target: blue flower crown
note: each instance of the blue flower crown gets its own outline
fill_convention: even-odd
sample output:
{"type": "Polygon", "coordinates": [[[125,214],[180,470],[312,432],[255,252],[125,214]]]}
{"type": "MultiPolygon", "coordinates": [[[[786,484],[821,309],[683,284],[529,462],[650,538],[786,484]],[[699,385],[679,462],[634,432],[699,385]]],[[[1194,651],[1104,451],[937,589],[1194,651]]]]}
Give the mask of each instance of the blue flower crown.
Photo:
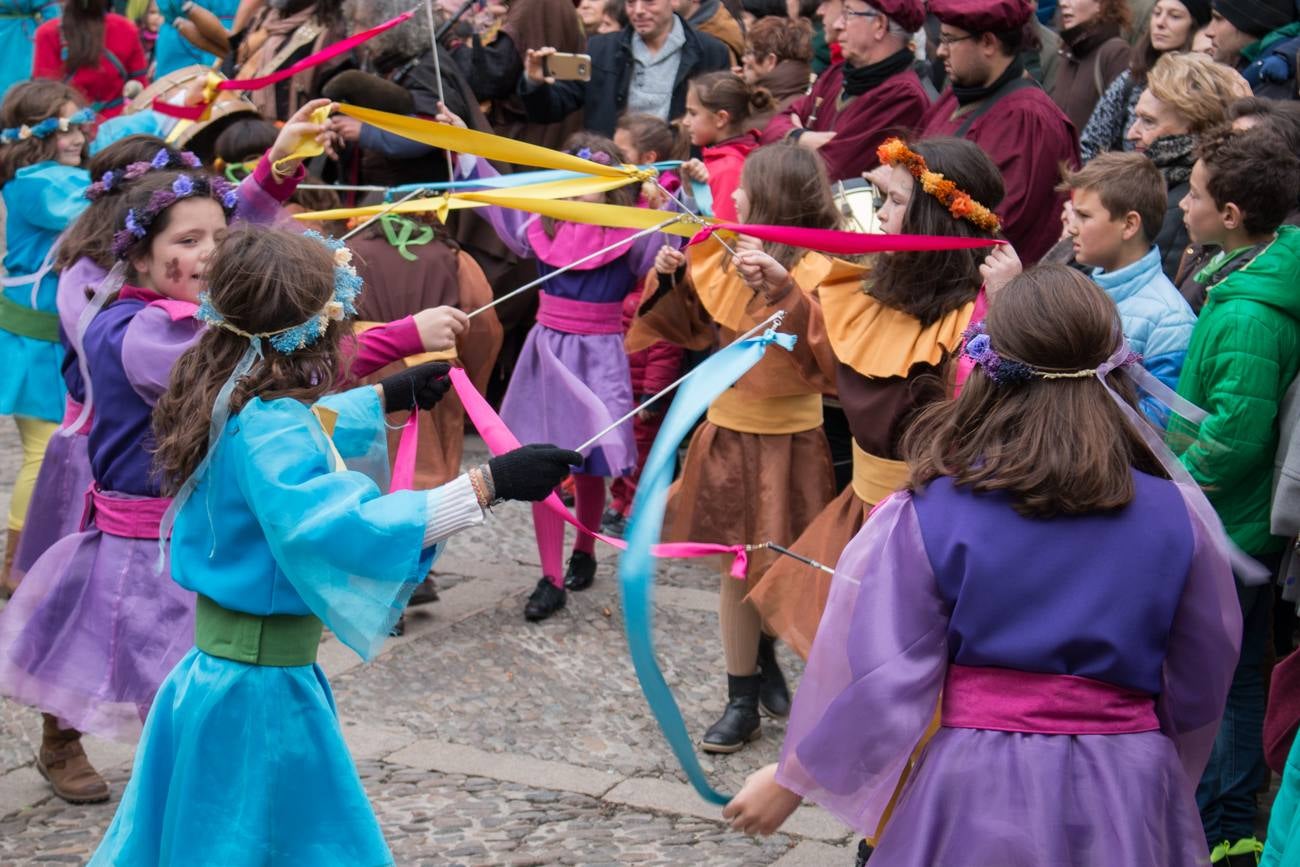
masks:
{"type": "Polygon", "coordinates": [[[56,132],[67,132],[73,125],[87,125],[95,120],[95,112],[89,108],[83,108],[68,117],[49,117],[33,125],[24,124],[15,128],[7,128],[0,131],[0,143],[10,143],[34,138],[43,139],[56,132]]]}
{"type": "Polygon", "coordinates": [[[158,216],[182,199],[197,197],[209,197],[221,204],[228,220],[233,214],[239,202],[236,186],[219,177],[203,174],[182,174],[174,179],[170,188],[154,191],[144,209],[131,208],[127,211],[122,228],[115,233],[112,247],[115,259],[126,260],[138,245],[148,234],[149,229],[158,216]]]}
{"type": "MultiPolygon", "coordinates": [[[[1000,386],[1019,384],[1033,379],[1052,380],[1084,379],[1098,376],[1100,369],[1096,368],[1067,371],[1046,370],[1034,367],[1016,359],[1003,356],[993,348],[984,321],[970,324],[963,336],[962,354],[977,364],[993,382],[1000,386]]],[[[1130,350],[1116,366],[1121,367],[1141,363],[1141,356],[1130,350]]]]}
{"type": "Polygon", "coordinates": [[[302,323],[275,331],[256,333],[247,332],[228,322],[212,303],[209,294],[205,292],[199,295],[200,305],[195,317],[213,326],[219,327],[248,339],[257,347],[264,338],[280,353],[288,354],[313,344],[323,336],[331,321],[340,321],[356,314],[355,300],[364,284],[351,262],[352,253],[342,241],[325,237],[315,231],[306,231],[304,235],[320,243],[332,252],[334,261],[334,288],[332,297],[322,309],[302,323]]]}

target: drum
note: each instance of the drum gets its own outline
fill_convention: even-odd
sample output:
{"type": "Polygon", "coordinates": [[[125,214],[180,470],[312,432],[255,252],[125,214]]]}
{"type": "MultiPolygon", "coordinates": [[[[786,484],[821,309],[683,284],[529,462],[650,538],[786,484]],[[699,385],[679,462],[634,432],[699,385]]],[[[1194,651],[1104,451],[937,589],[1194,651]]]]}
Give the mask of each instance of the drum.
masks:
{"type": "MultiPolygon", "coordinates": [[[[251,101],[236,92],[222,92],[213,106],[208,120],[197,122],[167,118],[170,126],[166,135],[167,142],[176,147],[191,150],[206,164],[212,163],[216,138],[230,125],[240,119],[260,117],[259,113],[251,101]]],[[[194,65],[176,70],[154,81],[129,102],[124,111],[128,114],[151,110],[155,99],[178,105],[185,104],[190,95],[202,89],[211,70],[205,65],[194,65]]]]}
{"type": "Polygon", "coordinates": [[[843,230],[870,234],[880,234],[881,230],[876,214],[881,202],[879,191],[873,184],[861,178],[833,182],[832,187],[836,204],[840,210],[843,218],[841,227],[843,230]]]}

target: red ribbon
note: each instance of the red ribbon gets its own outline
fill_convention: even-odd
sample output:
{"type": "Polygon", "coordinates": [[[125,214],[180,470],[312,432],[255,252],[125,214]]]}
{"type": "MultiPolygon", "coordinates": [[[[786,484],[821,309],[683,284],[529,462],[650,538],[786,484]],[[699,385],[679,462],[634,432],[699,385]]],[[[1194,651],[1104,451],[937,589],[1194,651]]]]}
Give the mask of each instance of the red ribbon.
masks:
{"type": "MultiPolygon", "coordinates": [[[[219,82],[214,88],[218,91],[247,91],[265,88],[350,51],[357,46],[411,18],[416,12],[412,10],[401,14],[386,22],[330,45],[286,68],[259,78],[247,79],[231,79],[219,82]]],[[[152,108],[162,114],[181,119],[198,121],[210,107],[211,103],[205,100],[194,106],[177,106],[155,99],[152,108]]]]}
{"type": "Polygon", "coordinates": [[[1004,240],[997,239],[897,234],[868,234],[835,230],[754,224],[717,223],[706,226],[689,241],[691,245],[702,242],[721,229],[795,247],[842,255],[853,255],[889,252],[933,251],[975,248],[1005,244],[1004,240]]]}

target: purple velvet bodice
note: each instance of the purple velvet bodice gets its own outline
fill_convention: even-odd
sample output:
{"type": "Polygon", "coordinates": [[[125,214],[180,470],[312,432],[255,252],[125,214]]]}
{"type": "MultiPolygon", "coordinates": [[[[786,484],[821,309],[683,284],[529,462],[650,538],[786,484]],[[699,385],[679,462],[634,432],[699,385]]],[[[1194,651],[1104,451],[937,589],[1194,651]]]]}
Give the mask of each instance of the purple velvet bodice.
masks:
{"type": "Polygon", "coordinates": [[[1043,519],[1024,517],[1013,510],[1010,496],[1000,493],[977,494],[954,486],[950,478],[939,477],[913,498],[922,538],[949,616],[947,637],[950,662],[961,665],[1001,667],[1025,671],[1084,676],[1155,695],[1159,693],[1169,634],[1188,574],[1194,547],[1193,531],[1181,495],[1173,483],[1134,471],[1135,497],[1127,507],[1111,512],[1043,519]]]}

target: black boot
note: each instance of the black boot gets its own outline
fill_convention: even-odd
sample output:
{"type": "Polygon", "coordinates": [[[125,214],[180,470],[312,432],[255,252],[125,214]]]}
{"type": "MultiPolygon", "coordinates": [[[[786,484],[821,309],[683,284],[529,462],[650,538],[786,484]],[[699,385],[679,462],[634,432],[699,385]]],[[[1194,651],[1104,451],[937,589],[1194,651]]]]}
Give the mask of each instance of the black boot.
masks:
{"type": "Polygon", "coordinates": [[[566,589],[576,591],[582,591],[590,587],[594,581],[597,562],[592,555],[581,551],[574,551],[568,563],[564,584],[566,589]]]}
{"type": "Polygon", "coordinates": [[[791,707],[790,696],[786,682],[777,660],[775,648],[775,638],[765,635],[760,636],[758,659],[759,674],[761,678],[760,703],[763,710],[772,718],[782,720],[788,718],[791,707]]]}
{"type": "Polygon", "coordinates": [[[413,607],[431,603],[439,600],[438,590],[436,584],[431,576],[426,576],[422,583],[415,589],[408,602],[408,607],[413,607]]]}
{"type": "Polygon", "coordinates": [[[740,677],[728,675],[729,702],[721,718],[709,728],[704,736],[701,747],[705,752],[720,753],[732,753],[741,749],[747,742],[757,739],[761,734],[761,725],[758,710],[758,705],[761,677],[757,674],[740,677]]]}
{"type": "Polygon", "coordinates": [[[866,839],[861,839],[858,845],[855,863],[855,867],[866,867],[870,856],[873,852],[872,847],[868,845],[866,839]]]}
{"type": "Polygon", "coordinates": [[[544,576],[539,581],[537,586],[527,601],[524,612],[526,620],[533,622],[544,620],[565,607],[567,594],[563,588],[556,587],[550,578],[544,576]]]}

